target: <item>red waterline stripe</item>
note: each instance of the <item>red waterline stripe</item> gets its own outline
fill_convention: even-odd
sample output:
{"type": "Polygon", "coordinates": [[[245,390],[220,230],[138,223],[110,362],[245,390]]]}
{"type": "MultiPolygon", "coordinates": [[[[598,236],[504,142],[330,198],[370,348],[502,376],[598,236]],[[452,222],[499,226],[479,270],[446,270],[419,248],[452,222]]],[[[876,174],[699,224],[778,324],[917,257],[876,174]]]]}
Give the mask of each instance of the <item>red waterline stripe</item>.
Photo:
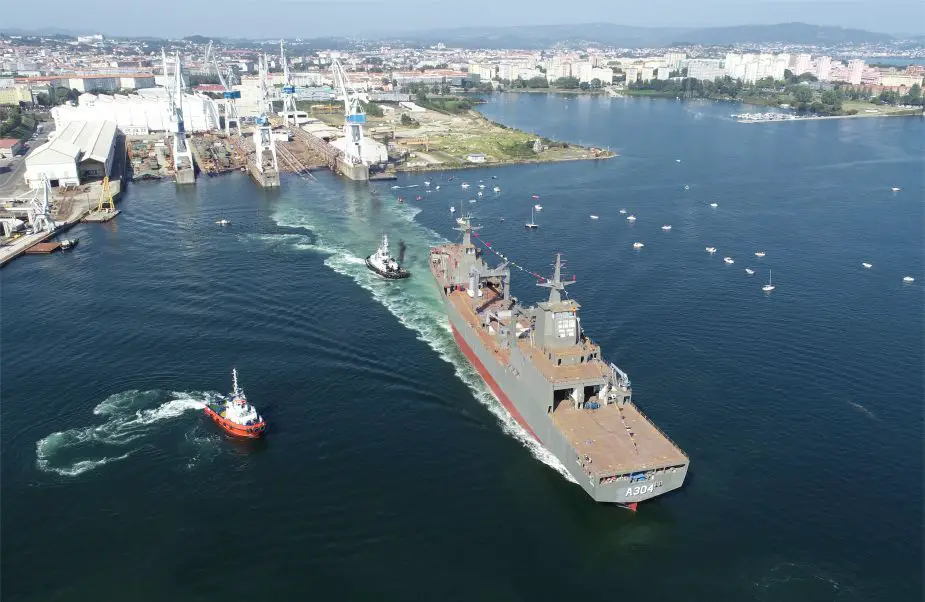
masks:
{"type": "Polygon", "coordinates": [[[509,399],[503,392],[500,387],[451,323],[451,329],[459,347],[470,362],[476,369],[484,381],[516,421],[532,436],[538,441],[541,441],[509,399]]]}

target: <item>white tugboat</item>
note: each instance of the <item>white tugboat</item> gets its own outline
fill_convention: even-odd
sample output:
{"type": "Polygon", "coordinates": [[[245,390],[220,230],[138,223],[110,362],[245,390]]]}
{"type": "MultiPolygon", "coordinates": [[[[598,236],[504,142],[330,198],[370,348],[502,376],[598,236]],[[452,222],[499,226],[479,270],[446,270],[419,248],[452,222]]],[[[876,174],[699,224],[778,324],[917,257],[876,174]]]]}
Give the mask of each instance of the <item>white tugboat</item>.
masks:
{"type": "Polygon", "coordinates": [[[382,243],[376,252],[366,258],[365,262],[367,267],[381,276],[387,279],[402,279],[410,276],[410,272],[400,266],[400,262],[403,260],[404,252],[404,244],[400,244],[400,251],[398,260],[392,257],[390,253],[387,235],[384,233],[382,243]]]}
{"type": "Polygon", "coordinates": [[[266,430],[266,423],[253,406],[249,404],[243,390],[238,385],[236,369],[233,369],[233,390],[231,394],[217,402],[213,402],[206,405],[204,412],[226,432],[235,436],[255,439],[263,436],[266,430]]]}

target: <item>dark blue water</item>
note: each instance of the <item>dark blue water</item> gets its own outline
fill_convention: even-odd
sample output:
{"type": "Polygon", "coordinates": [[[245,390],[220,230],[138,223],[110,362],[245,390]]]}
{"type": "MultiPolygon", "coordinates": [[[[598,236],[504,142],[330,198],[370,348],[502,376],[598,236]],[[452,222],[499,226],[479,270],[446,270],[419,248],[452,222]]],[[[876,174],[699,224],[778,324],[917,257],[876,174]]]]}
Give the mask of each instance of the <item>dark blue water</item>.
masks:
{"type": "MultiPolygon", "coordinates": [[[[281,192],[263,192],[242,175],[200,180],[194,190],[163,183],[132,185],[112,226],[78,227],[81,243],[73,253],[20,259],[0,273],[2,280],[2,600],[117,600],[371,599],[532,600],[544,599],[909,600],[922,599],[923,223],[925,124],[917,117],[735,124],[726,105],[525,95],[497,97],[482,109],[492,118],[551,137],[610,147],[622,155],[611,161],[513,167],[401,178],[401,190],[350,183],[322,174],[316,184],[285,177],[281,192]],[[482,237],[532,271],[545,272],[559,249],[579,282],[569,290],[583,305],[583,327],[633,379],[638,404],[689,453],[693,466],[686,488],[630,512],[594,504],[506,415],[456,350],[426,274],[427,247],[454,236],[449,206],[461,202],[479,217],[482,237]],[[271,425],[266,441],[244,444],[227,440],[200,414],[201,403],[229,388],[231,366],[271,425]],[[399,284],[375,280],[361,263],[384,231],[407,244],[413,279],[399,284]],[[532,193],[540,195],[539,231],[526,232],[532,193]],[[770,269],[777,288],[770,296],[760,291],[770,269]],[[480,178],[488,185],[482,198],[470,204],[480,178]],[[623,206],[639,218],[632,226],[617,211],[623,206]],[[426,178],[442,190],[424,194],[426,178]]],[[[528,301],[541,296],[529,275],[515,271],[515,294],[528,301]]]]}

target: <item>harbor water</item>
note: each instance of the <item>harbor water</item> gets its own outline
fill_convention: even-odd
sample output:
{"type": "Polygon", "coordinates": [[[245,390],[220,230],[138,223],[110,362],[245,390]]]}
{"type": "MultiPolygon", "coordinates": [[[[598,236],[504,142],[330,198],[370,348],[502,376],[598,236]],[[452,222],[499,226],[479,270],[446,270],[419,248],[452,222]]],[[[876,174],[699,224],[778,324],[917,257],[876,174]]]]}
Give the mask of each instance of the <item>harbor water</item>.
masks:
{"type": "Polygon", "coordinates": [[[143,182],[128,187],[115,222],[75,227],[80,244],[73,252],[19,259],[2,271],[1,443],[3,576],[0,595],[5,602],[92,600],[280,600],[301,597],[347,600],[608,600],[904,601],[922,599],[923,349],[923,223],[925,124],[921,118],[881,118],[742,125],[731,120],[729,104],[523,94],[496,96],[479,108],[492,119],[554,139],[610,148],[618,159],[417,174],[368,185],[319,173],[317,183],[285,175],[280,190],[261,190],[243,174],[199,179],[195,187],[143,182]],[[516,262],[512,292],[527,304],[543,297],[532,273],[548,273],[556,251],[563,251],[586,333],[631,377],[637,404],[691,456],[691,468],[685,488],[628,510],[596,504],[506,414],[457,351],[426,268],[430,246],[456,237],[450,205],[475,213],[481,239],[516,262]],[[203,404],[231,389],[231,369],[270,427],[260,442],[230,441],[202,413],[203,404]],[[377,278],[363,264],[386,232],[395,249],[404,241],[411,279],[393,283],[377,278]],[[534,202],[542,204],[534,231],[523,228],[534,202]],[[761,292],[771,270],[776,291],[761,292]]]}

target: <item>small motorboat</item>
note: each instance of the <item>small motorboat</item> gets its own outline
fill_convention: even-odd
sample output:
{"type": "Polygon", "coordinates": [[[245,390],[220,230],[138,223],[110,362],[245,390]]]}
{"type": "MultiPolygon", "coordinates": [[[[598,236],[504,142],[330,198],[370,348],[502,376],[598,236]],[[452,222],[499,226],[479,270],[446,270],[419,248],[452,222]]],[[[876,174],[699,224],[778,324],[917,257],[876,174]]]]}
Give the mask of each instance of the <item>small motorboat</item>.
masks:
{"type": "Polygon", "coordinates": [[[734,264],[734,259],[728,256],[726,257],[724,257],[723,261],[727,264],[734,264]]]}
{"type": "Polygon", "coordinates": [[[424,183],[425,187],[429,187],[431,183],[430,181],[424,181],[424,183]]]}
{"type": "Polygon", "coordinates": [[[763,251],[756,251],[754,254],[756,257],[761,258],[765,257],[766,253],[763,251]]]}
{"type": "Polygon", "coordinates": [[[865,268],[867,269],[871,269],[872,268],[872,264],[867,262],[863,262],[861,265],[865,268]]]}
{"type": "Polygon", "coordinates": [[[636,221],[636,217],[634,215],[630,215],[626,217],[626,220],[632,222],[636,221]]]}
{"type": "Polygon", "coordinates": [[[399,248],[399,257],[397,260],[391,256],[389,246],[387,234],[383,234],[382,242],[379,248],[372,254],[366,258],[365,262],[368,269],[387,279],[394,280],[407,278],[411,275],[409,271],[400,266],[400,262],[403,261],[405,247],[404,243],[400,243],[399,248]]]}
{"type": "Polygon", "coordinates": [[[665,225],[664,225],[660,228],[664,231],[670,231],[672,228],[672,226],[667,224],[665,225]]]}
{"type": "Polygon", "coordinates": [[[902,189],[899,187],[892,187],[891,190],[893,192],[898,192],[902,189]]]}
{"type": "Polygon", "coordinates": [[[221,226],[226,226],[231,224],[231,221],[226,219],[222,219],[217,221],[214,223],[221,226]]]}
{"type": "Polygon", "coordinates": [[[423,197],[421,195],[417,195],[416,198],[417,202],[418,201],[422,200],[423,197]]]}
{"type": "Polygon", "coordinates": [[[914,282],[915,278],[910,276],[906,276],[903,278],[903,282],[907,283],[911,283],[914,282]]]}
{"type": "Polygon", "coordinates": [[[391,189],[399,189],[402,187],[398,185],[394,185],[390,187],[392,188],[391,189]]]}
{"type": "Polygon", "coordinates": [[[462,183],[461,186],[462,189],[467,189],[471,186],[467,183],[462,183]]]}
{"type": "Polygon", "coordinates": [[[450,211],[451,213],[455,213],[456,209],[455,210],[455,206],[450,206],[450,211]]]}
{"type": "Polygon", "coordinates": [[[216,402],[210,402],[205,406],[204,411],[213,421],[229,434],[239,437],[254,439],[261,437],[266,431],[266,423],[253,406],[248,403],[243,389],[238,386],[236,369],[233,369],[233,389],[232,393],[216,402]]]}
{"type": "Polygon", "coordinates": [[[705,248],[705,251],[709,253],[710,254],[714,254],[718,251],[717,250],[715,247],[709,246],[705,248]]]}
{"type": "Polygon", "coordinates": [[[436,185],[435,188],[436,190],[440,190],[441,186],[440,185],[436,185]]]}
{"type": "Polygon", "coordinates": [[[470,198],[469,203],[476,203],[477,201],[477,199],[471,199],[470,198]]]}
{"type": "Polygon", "coordinates": [[[404,198],[399,196],[397,200],[399,204],[403,204],[404,202],[404,198]]]}
{"type": "Polygon", "coordinates": [[[499,186],[495,186],[494,185],[493,190],[495,193],[499,193],[501,192],[501,188],[499,186]]]}
{"type": "Polygon", "coordinates": [[[483,192],[481,191],[480,190],[477,194],[478,197],[482,197],[483,196],[483,192]]]}
{"type": "Polygon", "coordinates": [[[690,186],[689,185],[685,185],[684,188],[685,192],[686,191],[690,190],[690,186]]]}
{"type": "Polygon", "coordinates": [[[762,287],[763,292],[769,292],[774,291],[775,287],[772,283],[771,276],[771,272],[769,269],[769,280],[767,284],[762,287]]]}
{"type": "Polygon", "coordinates": [[[745,271],[747,275],[753,275],[755,271],[749,268],[745,268],[745,271]]]}
{"type": "Polygon", "coordinates": [[[718,207],[718,203],[713,202],[712,204],[711,202],[709,206],[712,208],[716,208],[718,207]]]}
{"type": "Polygon", "coordinates": [[[640,249],[644,247],[645,246],[644,243],[640,242],[634,242],[633,244],[633,248],[636,249],[640,249]]]}
{"type": "Polygon", "coordinates": [[[677,164],[678,163],[681,163],[681,159],[676,159],[677,164]]]}
{"type": "Polygon", "coordinates": [[[66,250],[70,250],[74,248],[79,242],[79,238],[75,238],[73,239],[64,239],[60,241],[61,249],[66,250]]]}
{"type": "Polygon", "coordinates": [[[479,189],[484,189],[486,187],[485,184],[480,184],[478,185],[479,189]]]}
{"type": "Polygon", "coordinates": [[[620,214],[626,214],[627,212],[628,211],[624,208],[621,208],[619,211],[620,214]]]}
{"type": "Polygon", "coordinates": [[[543,209],[542,205],[538,204],[536,204],[535,203],[534,208],[536,211],[542,211],[543,209]]]}
{"type": "Polygon", "coordinates": [[[594,220],[598,220],[599,218],[599,216],[595,215],[591,214],[593,215],[590,215],[590,219],[594,220]]]}

